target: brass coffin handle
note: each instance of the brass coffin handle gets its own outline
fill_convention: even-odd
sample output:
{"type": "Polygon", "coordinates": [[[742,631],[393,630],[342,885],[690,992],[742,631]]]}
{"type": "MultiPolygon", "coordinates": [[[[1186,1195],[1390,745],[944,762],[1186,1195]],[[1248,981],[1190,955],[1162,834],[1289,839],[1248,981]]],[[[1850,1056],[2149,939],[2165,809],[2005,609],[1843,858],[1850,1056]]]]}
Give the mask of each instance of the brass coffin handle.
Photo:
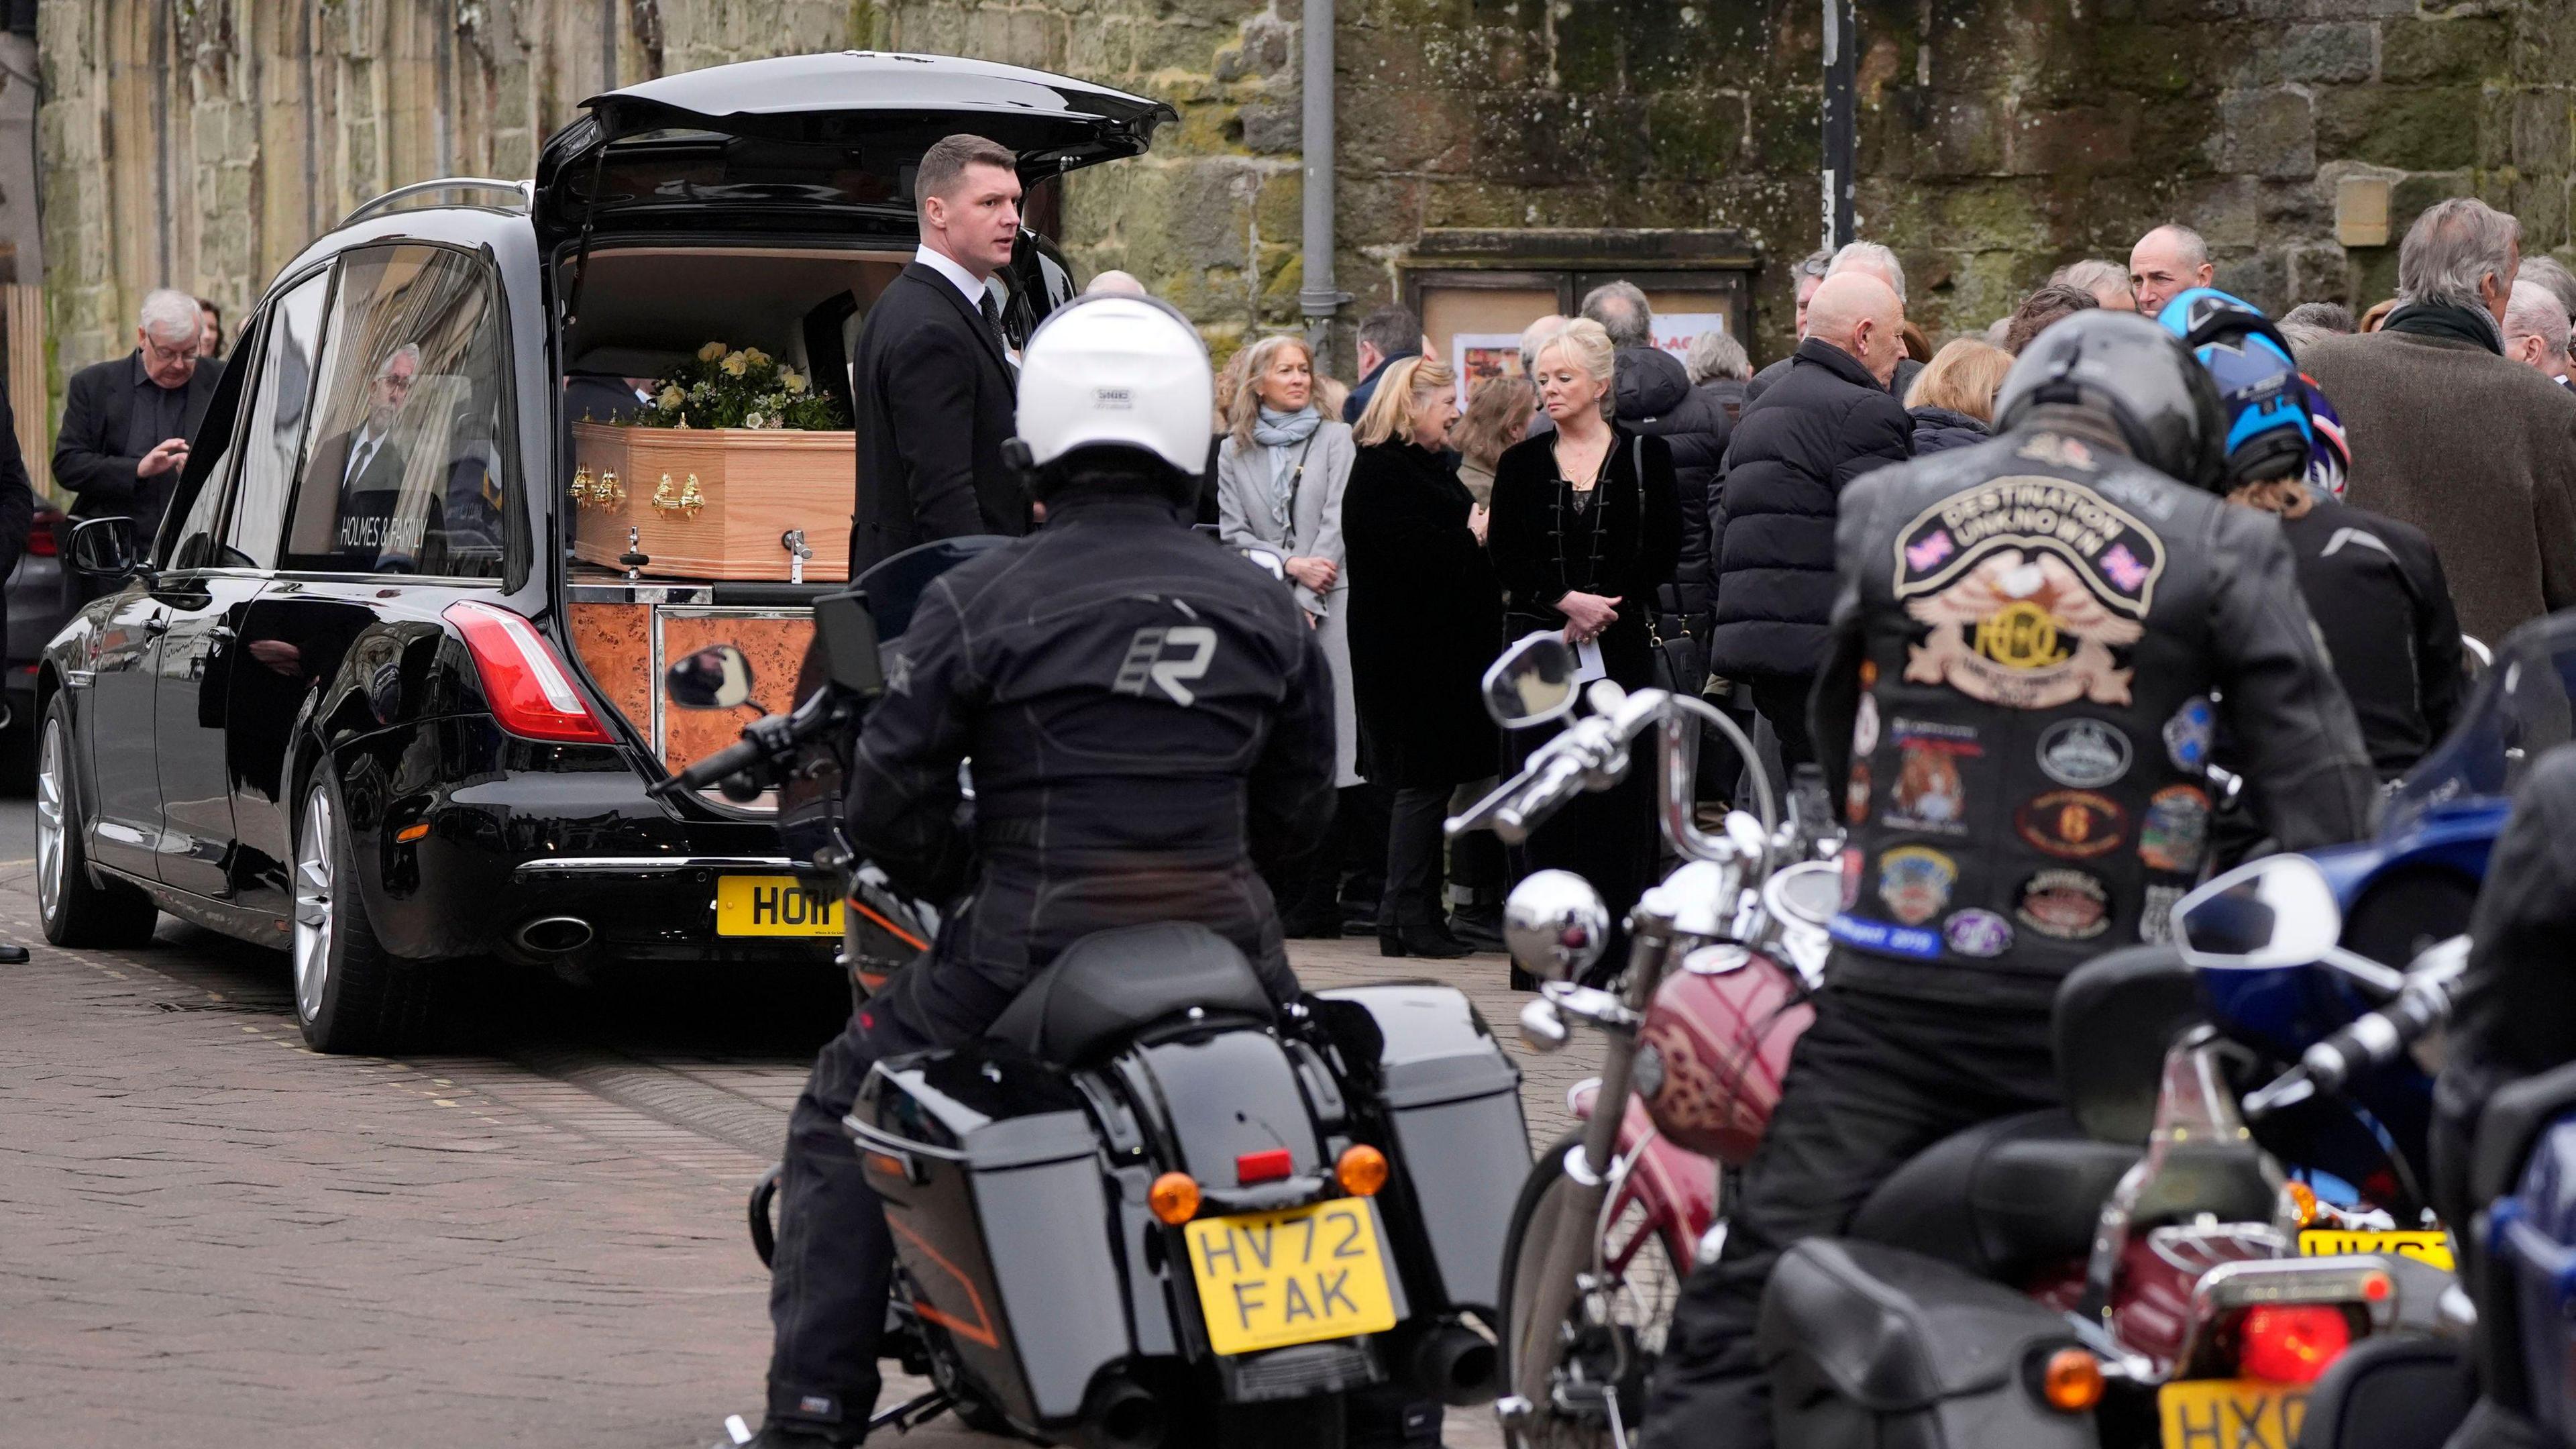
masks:
{"type": "Polygon", "coordinates": [[[576,507],[588,507],[592,476],[589,467],[585,464],[578,466],[569,486],[569,498],[576,507]]]}
{"type": "Polygon", "coordinates": [[[657,511],[680,512],[693,519],[706,502],[695,473],[688,475],[685,484],[675,492],[673,478],[669,473],[663,473],[650,502],[657,511]]]}

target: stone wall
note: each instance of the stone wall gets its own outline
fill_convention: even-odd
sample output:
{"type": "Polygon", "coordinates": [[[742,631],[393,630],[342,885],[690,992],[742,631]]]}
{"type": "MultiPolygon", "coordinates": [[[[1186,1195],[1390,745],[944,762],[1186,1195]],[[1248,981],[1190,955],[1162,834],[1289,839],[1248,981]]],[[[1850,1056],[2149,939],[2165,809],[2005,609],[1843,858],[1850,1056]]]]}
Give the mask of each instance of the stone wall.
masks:
{"type": "MultiPolygon", "coordinates": [[[[1219,349],[1298,320],[1300,0],[43,0],[41,141],[51,331],[60,370],[123,350],[140,292],[165,279],[239,310],[309,238],[381,188],[444,172],[526,176],[538,141],[605,85],[757,55],[846,46],[964,53],[1061,71],[1169,99],[1182,115],[1149,157],[1072,177],[1064,201],[1064,240],[1083,270],[1124,266],[1192,313],[1219,349]]],[[[1913,273],[1913,314],[1935,333],[1983,326],[2055,265],[2086,255],[2117,257],[2150,224],[2181,219],[2211,237],[2227,283],[2266,303],[2383,296],[2393,282],[2394,246],[2339,246],[2333,199],[2347,176],[2389,180],[2395,236],[2427,200],[2468,189],[2521,214],[2534,249],[2567,246],[2576,7],[2559,0],[1861,0],[1861,234],[1895,245],[1913,273]]],[[[1816,244],[1818,0],[1340,0],[1339,280],[1364,307],[1393,295],[1425,231],[1507,228],[1732,228],[1758,258],[1756,354],[1778,350],[1790,323],[1785,265],[1816,244]]]]}

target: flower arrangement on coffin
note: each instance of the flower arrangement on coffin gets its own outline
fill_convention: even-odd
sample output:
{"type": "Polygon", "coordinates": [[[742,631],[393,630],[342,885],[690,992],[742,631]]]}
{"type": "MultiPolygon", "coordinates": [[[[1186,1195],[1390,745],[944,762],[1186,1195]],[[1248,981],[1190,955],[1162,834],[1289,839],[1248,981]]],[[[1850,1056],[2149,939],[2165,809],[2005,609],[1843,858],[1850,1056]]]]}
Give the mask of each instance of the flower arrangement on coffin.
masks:
{"type": "Polygon", "coordinates": [[[655,380],[648,405],[625,422],[636,427],[696,429],[725,428],[831,431],[849,427],[838,400],[813,392],[809,378],[783,365],[756,347],[730,349],[722,341],[709,341],[691,359],[655,380]]]}

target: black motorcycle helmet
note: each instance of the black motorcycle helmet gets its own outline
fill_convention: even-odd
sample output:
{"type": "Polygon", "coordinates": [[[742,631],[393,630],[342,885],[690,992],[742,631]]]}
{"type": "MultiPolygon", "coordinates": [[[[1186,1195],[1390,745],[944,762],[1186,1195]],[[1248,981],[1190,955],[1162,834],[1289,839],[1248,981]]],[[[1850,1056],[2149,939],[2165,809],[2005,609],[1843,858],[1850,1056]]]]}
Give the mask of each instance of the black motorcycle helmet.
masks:
{"type": "Polygon", "coordinates": [[[2126,312],[2087,310],[2073,314],[2045,330],[2025,348],[1998,391],[1994,412],[1998,433],[2019,426],[2033,407],[2055,403],[2092,411],[2114,423],[2138,460],[2187,484],[2216,493],[2225,486],[2227,430],[2223,406],[2210,375],[2171,333],[2148,319],[2126,312]]]}

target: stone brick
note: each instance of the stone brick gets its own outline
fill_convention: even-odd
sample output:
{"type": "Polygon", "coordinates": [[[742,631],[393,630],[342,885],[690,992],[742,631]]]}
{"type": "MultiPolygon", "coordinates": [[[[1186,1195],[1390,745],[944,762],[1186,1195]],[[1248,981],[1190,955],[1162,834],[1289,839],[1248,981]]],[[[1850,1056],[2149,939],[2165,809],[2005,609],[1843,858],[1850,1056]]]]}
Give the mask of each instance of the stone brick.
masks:
{"type": "Polygon", "coordinates": [[[2292,81],[2323,83],[2350,82],[2371,79],[2377,66],[2377,31],[2371,23],[2345,23],[2292,26],[2276,52],[2282,78],[2292,81]]]}
{"type": "Polygon", "coordinates": [[[2268,312],[2277,312],[2283,308],[2286,289],[2286,270],[2283,258],[2276,252],[2259,252],[2248,255],[2218,259],[2213,282],[2217,288],[2243,298],[2268,312]]]}
{"type": "Polygon", "coordinates": [[[2352,297],[2350,268],[2344,249],[2330,243],[2308,243],[2285,248],[2286,287],[2282,300],[2284,307],[2312,301],[2349,302],[2352,297]]]}
{"type": "Polygon", "coordinates": [[[2315,170],[2320,136],[2308,95],[2286,87],[2261,91],[2232,93],[2221,100],[2219,125],[2213,137],[2213,163],[2218,170],[2269,176],[2311,176],[2315,170]]]}
{"type": "Polygon", "coordinates": [[[2317,97],[2314,145],[2316,154],[2412,170],[2448,170],[2476,164],[2479,142],[2480,93],[2475,87],[2378,85],[2367,87],[2338,87],[2323,92],[2317,97]]]}
{"type": "Polygon", "coordinates": [[[2502,17],[2477,17],[2468,19],[2436,20],[2405,18],[2387,20],[2381,24],[2381,79],[2398,83],[2433,83],[2473,81],[2504,73],[2507,68],[2511,30],[2502,17]]]}

